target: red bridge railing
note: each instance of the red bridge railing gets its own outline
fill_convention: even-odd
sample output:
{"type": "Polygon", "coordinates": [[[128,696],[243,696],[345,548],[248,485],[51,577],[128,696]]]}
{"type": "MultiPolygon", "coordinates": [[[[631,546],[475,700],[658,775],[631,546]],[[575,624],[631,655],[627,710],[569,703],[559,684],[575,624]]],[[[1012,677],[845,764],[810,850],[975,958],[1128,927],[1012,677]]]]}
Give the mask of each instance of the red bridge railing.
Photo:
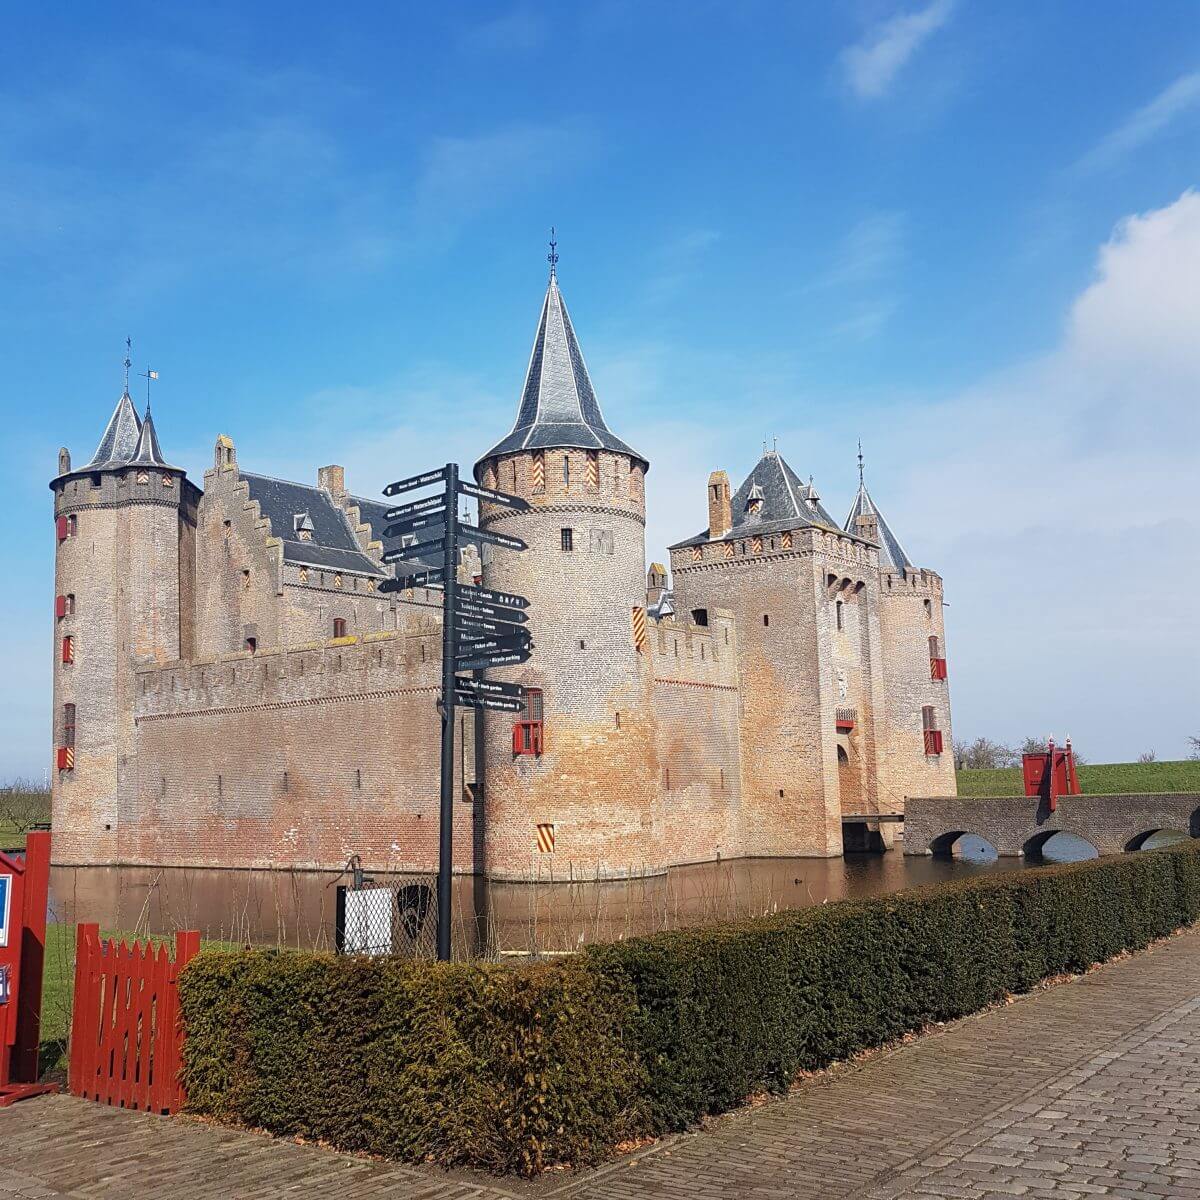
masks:
{"type": "Polygon", "coordinates": [[[179,972],[199,951],[199,932],[189,931],[176,934],[174,960],[166,943],[121,942],[101,938],[96,924],[77,925],[75,988],[69,1066],[69,1090],[75,1095],[113,1106],[166,1114],[176,1112],[187,1099],[178,1080],[182,1037],[179,1015],[177,980],[179,972]]]}

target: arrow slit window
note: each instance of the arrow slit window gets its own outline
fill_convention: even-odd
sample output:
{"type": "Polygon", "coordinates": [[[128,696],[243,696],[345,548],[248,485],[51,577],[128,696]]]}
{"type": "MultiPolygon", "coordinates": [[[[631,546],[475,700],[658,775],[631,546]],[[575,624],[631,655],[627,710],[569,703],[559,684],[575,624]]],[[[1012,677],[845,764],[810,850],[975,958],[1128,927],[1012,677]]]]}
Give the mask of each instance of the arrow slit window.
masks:
{"type": "Polygon", "coordinates": [[[520,719],[513,723],[513,756],[540,756],[543,749],[543,694],[541,689],[527,687],[524,700],[525,708],[520,719]]]}

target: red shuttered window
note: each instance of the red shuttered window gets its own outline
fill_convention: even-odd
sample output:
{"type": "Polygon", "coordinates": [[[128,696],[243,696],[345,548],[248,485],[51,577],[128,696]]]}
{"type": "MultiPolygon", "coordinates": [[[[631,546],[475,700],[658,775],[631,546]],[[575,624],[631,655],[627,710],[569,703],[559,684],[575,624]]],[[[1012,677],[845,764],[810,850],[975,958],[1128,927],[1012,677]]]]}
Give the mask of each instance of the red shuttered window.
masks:
{"type": "Polygon", "coordinates": [[[63,664],[70,664],[74,662],[74,637],[70,635],[63,637],[61,645],[61,660],[63,664]]]}
{"type": "Polygon", "coordinates": [[[513,728],[513,756],[541,756],[543,748],[543,695],[541,689],[531,688],[526,690],[525,711],[521,720],[515,722],[513,728]]]}

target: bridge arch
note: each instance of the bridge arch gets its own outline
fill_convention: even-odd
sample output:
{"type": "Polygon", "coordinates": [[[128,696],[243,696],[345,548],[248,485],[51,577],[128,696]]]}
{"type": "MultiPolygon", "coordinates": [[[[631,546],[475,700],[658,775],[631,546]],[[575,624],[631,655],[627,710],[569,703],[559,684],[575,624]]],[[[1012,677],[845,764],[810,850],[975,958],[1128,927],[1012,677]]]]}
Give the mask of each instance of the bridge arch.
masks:
{"type": "Polygon", "coordinates": [[[1029,838],[1024,844],[1022,852],[1026,860],[1032,862],[1051,861],[1075,861],[1099,856],[1099,851],[1091,840],[1066,829],[1051,829],[1041,831],[1029,838]],[[1060,860],[1058,855],[1053,853],[1055,847],[1051,847],[1047,855],[1047,846],[1054,838],[1062,838],[1064,846],[1081,852],[1071,854],[1070,858],[1060,860]],[[1083,852],[1082,847],[1088,848],[1083,852]]]}
{"type": "Polygon", "coordinates": [[[1170,827],[1160,827],[1147,830],[1130,839],[1125,847],[1126,851],[1137,851],[1145,849],[1154,849],[1186,840],[1192,835],[1170,827]]]}
{"type": "Polygon", "coordinates": [[[929,845],[929,852],[936,856],[950,857],[954,855],[955,848],[963,838],[975,838],[987,848],[984,857],[994,857],[998,856],[997,848],[986,838],[968,829],[947,831],[932,839],[929,845]]]}

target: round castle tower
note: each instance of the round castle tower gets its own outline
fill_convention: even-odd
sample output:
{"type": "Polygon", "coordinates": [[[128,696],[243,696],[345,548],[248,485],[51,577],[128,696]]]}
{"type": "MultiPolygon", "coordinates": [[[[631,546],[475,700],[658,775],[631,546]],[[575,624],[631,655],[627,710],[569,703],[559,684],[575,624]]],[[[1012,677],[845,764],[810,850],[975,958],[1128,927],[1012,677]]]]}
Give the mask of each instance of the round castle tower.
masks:
{"type": "Polygon", "coordinates": [[[652,817],[658,777],[650,656],[634,626],[643,623],[646,599],[644,478],[649,462],[610,432],[604,421],[563,299],[552,269],[514,429],[476,463],[475,476],[481,484],[523,497],[533,506],[527,514],[481,503],[480,525],[523,538],[529,548],[523,553],[493,550],[483,568],[484,586],[526,595],[534,650],[528,663],[491,674],[541,690],[524,716],[541,721],[540,740],[495,713],[486,714],[484,748],[485,872],[493,878],[554,880],[612,878],[661,869],[658,836],[652,817]]]}
{"type": "Polygon", "coordinates": [[[52,480],[56,537],[54,630],[52,802],[55,864],[117,862],[119,821],[139,793],[134,772],[135,664],[172,661],[189,651],[190,631],[181,624],[181,587],[186,589],[198,491],[162,455],[148,404],[144,419],[138,417],[126,386],[91,461],[74,471],[66,448],[59,452],[59,475],[52,480]]]}

